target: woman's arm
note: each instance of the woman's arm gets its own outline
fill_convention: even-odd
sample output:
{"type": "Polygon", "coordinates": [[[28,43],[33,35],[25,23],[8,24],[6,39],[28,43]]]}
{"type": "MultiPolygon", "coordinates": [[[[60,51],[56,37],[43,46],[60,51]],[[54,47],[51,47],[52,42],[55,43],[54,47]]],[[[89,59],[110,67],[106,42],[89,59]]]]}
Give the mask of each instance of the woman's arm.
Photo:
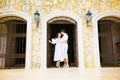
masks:
{"type": "Polygon", "coordinates": [[[57,44],[53,42],[49,40],[49,43],[53,44],[57,44]]]}

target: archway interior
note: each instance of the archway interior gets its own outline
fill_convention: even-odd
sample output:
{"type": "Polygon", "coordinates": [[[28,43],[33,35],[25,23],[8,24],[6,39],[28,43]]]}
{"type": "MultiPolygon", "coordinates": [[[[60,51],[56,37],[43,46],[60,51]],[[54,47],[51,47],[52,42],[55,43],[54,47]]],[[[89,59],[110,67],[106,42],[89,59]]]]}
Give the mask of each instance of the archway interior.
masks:
{"type": "Polygon", "coordinates": [[[25,61],[26,45],[26,33],[27,27],[26,27],[27,25],[25,20],[21,18],[13,16],[6,16],[8,17],[4,17],[0,19],[0,68],[24,68],[25,66],[25,61]]]}
{"type": "MultiPolygon", "coordinates": [[[[60,32],[61,29],[64,29],[68,35],[69,36],[68,43],[68,50],[69,64],[71,66],[77,66],[78,65],[77,61],[78,63],[77,58],[79,58],[75,55],[77,55],[77,50],[76,52],[77,47],[76,43],[77,41],[77,37],[76,32],[77,34],[76,28],[76,24],[74,24],[68,21],[64,20],[59,20],[49,23],[48,24],[47,37],[48,35],[47,39],[48,38],[47,40],[49,40],[56,37],[57,33],[60,32]]],[[[47,49],[48,49],[47,52],[47,67],[54,67],[55,66],[55,62],[53,61],[54,53],[55,46],[50,44],[51,43],[46,43],[48,44],[47,49]]],[[[61,63],[61,67],[63,65],[62,61],[61,63]]]]}
{"type": "Polygon", "coordinates": [[[99,42],[100,58],[101,66],[104,67],[109,66],[107,67],[120,66],[120,18],[115,17],[111,16],[108,16],[106,17],[101,18],[98,22],[98,26],[99,38],[99,42]]]}

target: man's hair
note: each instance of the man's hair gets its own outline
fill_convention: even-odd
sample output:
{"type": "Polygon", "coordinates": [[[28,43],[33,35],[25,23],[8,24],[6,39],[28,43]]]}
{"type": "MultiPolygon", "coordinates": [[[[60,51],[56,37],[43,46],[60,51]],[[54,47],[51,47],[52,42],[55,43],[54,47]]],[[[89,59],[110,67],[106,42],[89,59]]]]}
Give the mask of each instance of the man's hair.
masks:
{"type": "Polygon", "coordinates": [[[60,29],[62,30],[60,31],[65,33],[66,31],[64,29],[60,29]]]}

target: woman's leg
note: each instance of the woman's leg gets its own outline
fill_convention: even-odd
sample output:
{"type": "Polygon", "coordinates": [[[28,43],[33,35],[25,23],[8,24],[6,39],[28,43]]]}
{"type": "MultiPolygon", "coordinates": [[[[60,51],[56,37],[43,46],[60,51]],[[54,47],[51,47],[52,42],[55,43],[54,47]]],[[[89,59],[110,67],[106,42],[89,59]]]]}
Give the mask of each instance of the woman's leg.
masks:
{"type": "Polygon", "coordinates": [[[60,61],[59,59],[56,63],[56,67],[60,67],[60,61]]]}

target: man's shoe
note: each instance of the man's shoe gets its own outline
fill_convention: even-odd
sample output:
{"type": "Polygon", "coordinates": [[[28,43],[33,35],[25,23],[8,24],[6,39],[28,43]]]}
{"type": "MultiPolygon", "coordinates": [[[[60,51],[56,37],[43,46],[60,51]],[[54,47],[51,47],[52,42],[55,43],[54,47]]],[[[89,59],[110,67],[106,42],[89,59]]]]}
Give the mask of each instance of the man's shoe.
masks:
{"type": "Polygon", "coordinates": [[[68,64],[64,64],[63,67],[64,68],[69,68],[69,65],[68,64]]]}

